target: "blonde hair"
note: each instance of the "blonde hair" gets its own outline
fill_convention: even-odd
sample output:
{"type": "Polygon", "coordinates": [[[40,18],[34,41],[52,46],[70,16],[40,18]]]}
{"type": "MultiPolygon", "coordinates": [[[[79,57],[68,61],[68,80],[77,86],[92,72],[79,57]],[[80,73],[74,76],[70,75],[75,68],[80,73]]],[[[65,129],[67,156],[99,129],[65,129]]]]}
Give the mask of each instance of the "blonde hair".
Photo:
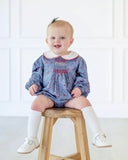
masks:
{"type": "Polygon", "coordinates": [[[62,20],[55,20],[55,21],[49,24],[47,28],[47,34],[48,32],[49,27],[61,27],[68,26],[69,27],[71,32],[71,36],[73,36],[74,31],[72,26],[69,22],[62,20]]]}

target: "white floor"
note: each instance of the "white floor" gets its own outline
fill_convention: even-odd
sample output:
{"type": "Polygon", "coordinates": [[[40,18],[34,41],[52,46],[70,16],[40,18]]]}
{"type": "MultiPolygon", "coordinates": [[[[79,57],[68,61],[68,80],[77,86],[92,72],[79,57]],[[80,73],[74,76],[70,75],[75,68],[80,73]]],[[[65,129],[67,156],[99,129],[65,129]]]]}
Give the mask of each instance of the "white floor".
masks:
{"type": "MultiPolygon", "coordinates": [[[[91,160],[128,160],[128,145],[127,147],[128,141],[128,137],[127,139],[128,133],[128,119],[100,119],[100,122],[102,126],[106,132],[110,141],[111,141],[113,146],[112,148],[98,149],[91,145],[91,138],[89,132],[88,134],[89,144],[90,154],[91,160]]],[[[37,160],[38,154],[38,149],[31,153],[32,154],[21,155],[16,153],[16,151],[19,146],[23,141],[23,140],[26,135],[27,122],[27,118],[11,117],[12,118],[6,117],[0,117],[0,160],[37,160]]]]}

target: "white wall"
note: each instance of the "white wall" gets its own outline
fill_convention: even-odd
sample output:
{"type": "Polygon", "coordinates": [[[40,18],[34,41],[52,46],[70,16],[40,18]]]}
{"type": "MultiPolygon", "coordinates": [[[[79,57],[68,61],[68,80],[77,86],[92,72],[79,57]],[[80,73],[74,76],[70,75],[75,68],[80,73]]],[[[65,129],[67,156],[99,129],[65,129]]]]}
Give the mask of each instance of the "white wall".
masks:
{"type": "Polygon", "coordinates": [[[23,87],[30,76],[31,72],[32,64],[36,58],[48,49],[45,43],[46,29],[49,22],[55,17],[59,17],[68,21],[74,26],[75,33],[74,35],[75,41],[71,48],[71,49],[76,51],[84,57],[88,65],[88,71],[91,88],[91,92],[88,98],[89,98],[95,108],[96,113],[100,117],[128,117],[128,39],[128,0],[81,0],[77,1],[71,0],[65,0],[63,1],[57,0],[0,0],[0,115],[4,116],[27,115],[30,107],[29,107],[33,99],[23,87]]]}

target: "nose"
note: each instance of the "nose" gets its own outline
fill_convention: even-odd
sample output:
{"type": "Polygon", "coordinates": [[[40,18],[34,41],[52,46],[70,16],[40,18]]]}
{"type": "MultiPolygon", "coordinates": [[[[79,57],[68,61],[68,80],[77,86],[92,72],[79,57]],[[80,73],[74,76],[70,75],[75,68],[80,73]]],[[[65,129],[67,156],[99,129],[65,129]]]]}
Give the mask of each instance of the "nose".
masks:
{"type": "Polygon", "coordinates": [[[60,41],[59,37],[58,39],[57,37],[55,40],[56,43],[59,43],[60,41]]]}

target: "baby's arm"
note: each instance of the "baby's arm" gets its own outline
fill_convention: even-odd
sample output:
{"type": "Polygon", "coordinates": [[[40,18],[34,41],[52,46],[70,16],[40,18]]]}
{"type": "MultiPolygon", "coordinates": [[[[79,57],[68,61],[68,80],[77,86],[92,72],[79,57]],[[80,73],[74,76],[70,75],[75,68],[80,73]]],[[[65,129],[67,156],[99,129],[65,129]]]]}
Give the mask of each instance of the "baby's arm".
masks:
{"type": "Polygon", "coordinates": [[[88,78],[87,68],[85,60],[81,57],[76,73],[76,78],[74,84],[73,89],[71,93],[71,94],[74,93],[74,96],[77,97],[81,95],[84,95],[86,98],[87,96],[90,91],[90,87],[89,83],[88,78]]]}
{"type": "Polygon", "coordinates": [[[40,91],[43,87],[43,72],[44,68],[43,65],[42,56],[40,57],[34,62],[32,70],[32,74],[28,82],[26,83],[25,87],[28,91],[29,89],[30,94],[33,95],[34,95],[37,90],[37,92],[40,91]],[[33,86],[34,84],[34,88],[33,86]]]}

